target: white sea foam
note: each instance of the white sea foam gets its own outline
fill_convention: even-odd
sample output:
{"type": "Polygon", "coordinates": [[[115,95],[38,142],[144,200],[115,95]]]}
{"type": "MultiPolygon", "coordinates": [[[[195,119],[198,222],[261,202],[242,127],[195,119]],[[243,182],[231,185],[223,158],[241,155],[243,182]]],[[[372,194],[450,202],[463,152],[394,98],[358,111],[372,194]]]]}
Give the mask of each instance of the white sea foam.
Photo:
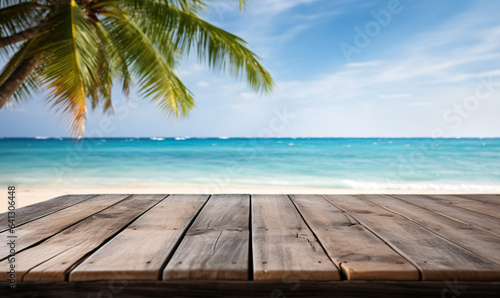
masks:
{"type": "Polygon", "coordinates": [[[36,136],[35,139],[46,140],[44,139],[49,139],[49,137],[43,136],[36,136]]]}
{"type": "Polygon", "coordinates": [[[406,189],[413,190],[431,190],[454,191],[499,191],[500,187],[495,185],[473,184],[461,184],[431,183],[389,183],[369,182],[349,180],[342,180],[342,183],[349,188],[356,189],[391,189],[402,190],[406,189]]]}
{"type": "Polygon", "coordinates": [[[150,140],[161,141],[165,140],[163,139],[165,138],[161,138],[153,137],[154,138],[150,138],[150,140]]]}

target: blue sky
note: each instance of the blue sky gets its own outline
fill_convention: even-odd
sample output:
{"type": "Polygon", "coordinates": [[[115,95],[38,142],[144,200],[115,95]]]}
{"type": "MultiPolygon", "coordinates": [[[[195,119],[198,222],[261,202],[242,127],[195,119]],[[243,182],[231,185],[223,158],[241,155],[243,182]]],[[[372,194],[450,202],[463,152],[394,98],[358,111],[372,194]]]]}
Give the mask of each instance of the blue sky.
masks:
{"type": "MultiPolygon", "coordinates": [[[[129,104],[119,92],[114,93],[115,115],[105,115],[98,111],[90,112],[86,126],[86,136],[123,137],[175,137],[179,136],[202,137],[420,137],[500,137],[500,22],[498,15],[500,1],[488,0],[481,1],[337,0],[248,0],[249,4],[241,14],[234,0],[216,1],[206,16],[208,20],[245,39],[252,50],[262,57],[264,65],[270,70],[276,82],[274,94],[263,97],[250,92],[244,83],[211,71],[191,58],[186,59],[176,71],[196,95],[197,107],[188,118],[178,120],[166,117],[152,104],[133,93],[129,104]]],[[[0,137],[71,136],[66,128],[40,96],[27,103],[0,110],[0,137]]]]}

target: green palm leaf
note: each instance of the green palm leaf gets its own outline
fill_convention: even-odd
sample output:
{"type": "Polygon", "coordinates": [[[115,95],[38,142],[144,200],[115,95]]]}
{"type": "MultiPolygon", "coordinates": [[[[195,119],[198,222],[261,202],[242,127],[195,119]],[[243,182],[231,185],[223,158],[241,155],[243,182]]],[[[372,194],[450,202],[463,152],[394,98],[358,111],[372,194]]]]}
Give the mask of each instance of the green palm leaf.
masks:
{"type": "MultiPolygon", "coordinates": [[[[7,6],[6,2],[2,1],[2,5],[0,7],[0,38],[4,38],[31,28],[37,27],[48,14],[51,10],[49,6],[43,5],[33,1],[24,2],[18,1],[7,1],[7,3],[14,3],[16,4],[7,6]]],[[[12,46],[5,47],[0,47],[0,54],[7,57],[12,51],[14,47],[12,46]]]]}
{"type": "Polygon", "coordinates": [[[82,135],[84,128],[84,123],[87,114],[86,97],[96,98],[99,81],[97,70],[99,65],[98,54],[99,48],[95,31],[90,22],[86,19],[82,10],[77,4],[75,0],[71,0],[67,3],[61,5],[57,14],[52,17],[50,25],[53,29],[47,34],[40,38],[41,46],[37,51],[47,57],[39,68],[41,81],[47,86],[50,92],[50,100],[58,111],[71,122],[71,127],[76,135],[82,135]]]}
{"type": "MultiPolygon", "coordinates": [[[[11,75],[26,56],[33,50],[36,43],[36,39],[32,39],[24,43],[19,49],[6,64],[2,70],[0,74],[0,85],[11,75]]],[[[27,79],[20,87],[13,96],[13,100],[16,102],[23,102],[29,100],[38,90],[38,84],[35,73],[32,73],[27,79]]]]}
{"type": "Polygon", "coordinates": [[[173,114],[177,116],[186,114],[194,105],[194,101],[192,95],[186,87],[175,74],[170,64],[155,48],[152,42],[134,22],[121,12],[120,14],[111,14],[103,20],[103,24],[110,34],[111,39],[126,59],[130,67],[131,73],[137,77],[139,89],[143,96],[148,97],[159,103],[159,105],[167,114],[173,114]]]}
{"type": "Polygon", "coordinates": [[[264,93],[271,92],[273,85],[273,81],[270,75],[262,66],[259,58],[252,51],[248,50],[244,41],[236,36],[203,20],[195,14],[181,9],[174,5],[168,4],[168,1],[145,1],[138,7],[134,1],[125,0],[123,6],[127,7],[127,3],[135,8],[131,18],[136,21],[150,39],[164,41],[168,38],[172,40],[181,53],[188,55],[194,48],[200,61],[206,62],[210,68],[219,71],[224,71],[236,78],[245,78],[253,90],[264,93]]]}
{"type": "MultiPolygon", "coordinates": [[[[252,90],[262,93],[271,92],[274,81],[261,64],[259,57],[247,48],[246,44],[242,39],[203,20],[200,16],[209,0],[3,0],[0,3],[0,39],[4,38],[0,46],[0,53],[10,57],[0,74],[0,109],[9,100],[19,102],[28,99],[42,86],[49,90],[47,99],[69,124],[74,134],[79,136],[83,134],[88,105],[94,108],[102,106],[104,111],[112,110],[112,84],[119,82],[124,93],[128,96],[132,84],[136,85],[141,95],[155,102],[166,114],[178,116],[186,115],[195,105],[193,95],[173,71],[184,57],[193,53],[213,70],[225,72],[238,79],[246,80],[252,90]]],[[[241,10],[246,1],[237,0],[241,10]]]]}

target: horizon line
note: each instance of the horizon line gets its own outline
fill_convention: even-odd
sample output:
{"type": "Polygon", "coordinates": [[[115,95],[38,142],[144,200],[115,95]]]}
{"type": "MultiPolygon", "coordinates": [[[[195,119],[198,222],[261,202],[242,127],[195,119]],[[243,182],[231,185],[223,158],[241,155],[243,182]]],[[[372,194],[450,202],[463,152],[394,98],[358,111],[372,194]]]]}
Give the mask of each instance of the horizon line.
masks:
{"type": "Polygon", "coordinates": [[[221,140],[230,139],[500,139],[500,136],[496,137],[441,137],[437,138],[429,137],[301,137],[293,137],[289,136],[283,137],[244,137],[240,136],[236,137],[228,137],[224,136],[218,137],[210,136],[212,137],[201,137],[179,136],[172,137],[162,136],[155,136],[135,137],[131,136],[121,137],[84,137],[80,138],[68,137],[64,137],[56,136],[58,137],[48,136],[35,136],[33,137],[0,137],[0,139],[34,139],[38,140],[55,139],[149,139],[153,140],[166,139],[178,140],[199,139],[217,139],[221,140]]]}

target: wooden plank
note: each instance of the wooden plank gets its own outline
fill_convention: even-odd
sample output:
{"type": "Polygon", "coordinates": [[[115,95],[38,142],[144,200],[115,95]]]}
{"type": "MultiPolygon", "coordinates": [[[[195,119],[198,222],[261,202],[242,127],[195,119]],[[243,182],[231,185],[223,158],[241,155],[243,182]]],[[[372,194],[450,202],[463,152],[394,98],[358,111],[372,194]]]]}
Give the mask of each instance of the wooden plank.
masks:
{"type": "Polygon", "coordinates": [[[412,195],[395,195],[393,196],[426,209],[443,215],[453,219],[484,230],[500,237],[500,219],[486,215],[470,210],[458,207],[445,203],[440,202],[426,196],[412,195]]]}
{"type": "Polygon", "coordinates": [[[446,280],[437,282],[379,281],[276,281],[272,282],[264,281],[130,281],[117,279],[110,281],[82,282],[42,283],[19,283],[16,289],[9,289],[7,282],[0,283],[0,297],[70,297],[74,298],[103,297],[231,297],[319,297],[327,298],[346,297],[364,297],[369,298],[384,297],[413,297],[418,298],[422,297],[497,298],[500,291],[500,282],[474,282],[446,280]]]}
{"type": "MultiPolygon", "coordinates": [[[[100,195],[64,209],[46,216],[27,223],[15,229],[15,236],[17,237],[16,246],[16,252],[19,252],[58,233],[70,226],[128,197],[130,195],[100,195]]],[[[0,242],[0,259],[8,258],[9,253],[9,246],[7,242],[0,242]]],[[[0,237],[7,239],[7,235],[11,235],[8,230],[0,234],[0,237]]]]}
{"type": "Polygon", "coordinates": [[[246,280],[248,276],[249,226],[249,195],[214,195],[208,201],[188,231],[163,272],[163,280],[198,280],[202,279],[209,280],[219,279],[224,280],[246,280]]]}
{"type": "Polygon", "coordinates": [[[414,223],[369,201],[353,196],[327,195],[326,198],[336,206],[348,213],[386,242],[399,253],[415,265],[421,272],[422,280],[455,280],[500,280],[500,266],[493,263],[449,241],[414,223]]]}
{"type": "Polygon", "coordinates": [[[488,215],[493,217],[500,218],[500,205],[482,202],[476,200],[470,199],[466,197],[457,195],[426,195],[426,196],[441,202],[447,203],[456,206],[474,211],[480,213],[488,215]]]}
{"type": "MultiPolygon", "coordinates": [[[[15,210],[15,220],[16,226],[20,226],[36,219],[61,210],[85,201],[97,195],[65,195],[63,196],[57,197],[49,200],[34,204],[23,207],[15,210]]],[[[8,212],[0,213],[0,221],[1,225],[0,232],[8,230],[7,222],[8,216],[8,212]]]]}
{"type": "MultiPolygon", "coordinates": [[[[134,195],[76,224],[43,242],[16,255],[16,273],[19,279],[23,281],[64,281],[66,273],[73,265],[87,256],[111,237],[117,233],[141,214],[163,199],[166,195],[134,195]]],[[[7,260],[0,262],[0,267],[4,268],[8,265],[7,260]]],[[[0,278],[7,278],[7,273],[0,272],[0,278]]]]}
{"type": "Polygon", "coordinates": [[[465,197],[471,199],[481,202],[489,204],[494,204],[492,205],[500,206],[500,195],[498,194],[476,194],[470,195],[464,194],[466,195],[460,195],[461,197],[465,197]]]}
{"type": "Polygon", "coordinates": [[[207,200],[209,195],[172,195],[145,213],[114,238],[103,246],[78,266],[70,273],[69,280],[74,281],[81,281],[113,279],[117,276],[125,276],[129,279],[158,280],[160,276],[160,270],[163,269],[163,265],[200,209],[207,200]]]}
{"type": "Polygon", "coordinates": [[[453,220],[449,218],[398,199],[384,195],[365,195],[364,198],[384,208],[401,215],[410,220],[453,242],[458,245],[487,259],[500,265],[500,238],[482,230],[474,228],[469,225],[453,220]]]}
{"type": "Polygon", "coordinates": [[[330,257],[341,270],[344,276],[349,280],[419,280],[419,272],[415,267],[361,224],[327,201],[320,195],[292,195],[292,200],[330,257]]]}
{"type": "Polygon", "coordinates": [[[254,280],[281,280],[293,278],[300,280],[340,280],[339,270],[331,261],[290,200],[287,195],[254,195],[251,202],[252,208],[252,239],[253,261],[253,274],[254,280]]]}

